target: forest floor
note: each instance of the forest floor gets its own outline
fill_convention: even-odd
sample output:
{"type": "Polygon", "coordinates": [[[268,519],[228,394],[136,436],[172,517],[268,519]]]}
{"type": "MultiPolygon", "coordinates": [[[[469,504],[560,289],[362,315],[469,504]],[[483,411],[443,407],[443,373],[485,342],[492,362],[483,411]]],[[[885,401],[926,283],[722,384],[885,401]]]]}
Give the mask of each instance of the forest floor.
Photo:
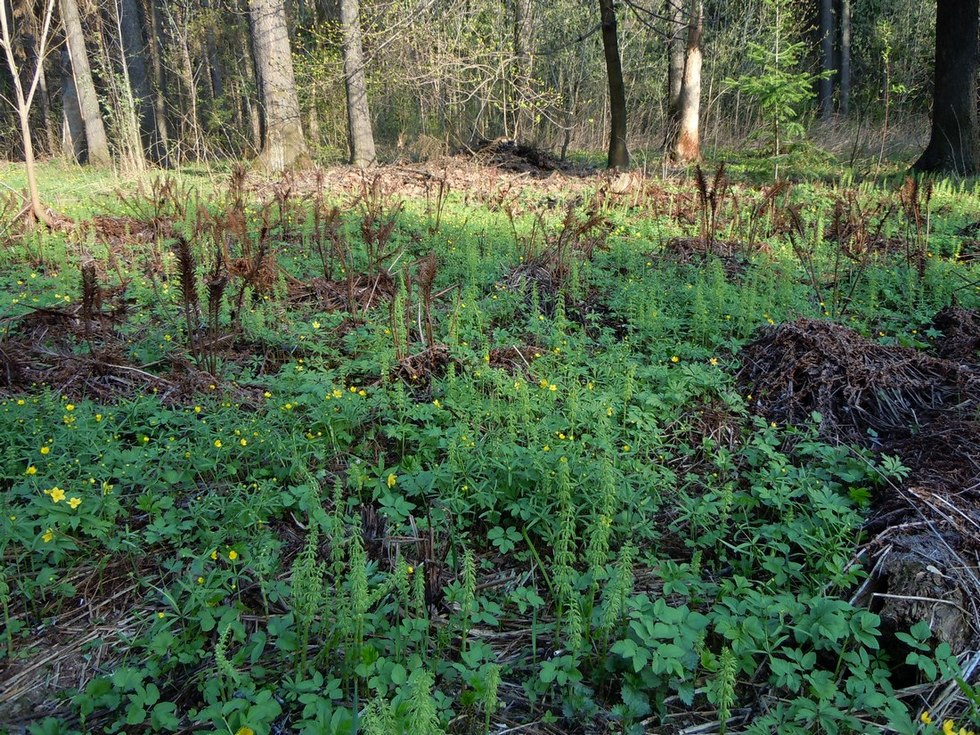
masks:
{"type": "MultiPolygon", "coordinates": [[[[425,733],[970,732],[980,721],[980,195],[971,182],[915,182],[895,173],[876,184],[788,168],[789,179],[773,180],[751,159],[708,170],[611,175],[504,143],[465,159],[388,166],[367,174],[341,167],[268,179],[239,168],[128,177],[45,165],[40,186],[57,217],[53,231],[24,230],[15,194],[0,203],[0,528],[0,732],[425,733]]],[[[22,172],[6,166],[0,175],[16,190],[22,172]]]]}

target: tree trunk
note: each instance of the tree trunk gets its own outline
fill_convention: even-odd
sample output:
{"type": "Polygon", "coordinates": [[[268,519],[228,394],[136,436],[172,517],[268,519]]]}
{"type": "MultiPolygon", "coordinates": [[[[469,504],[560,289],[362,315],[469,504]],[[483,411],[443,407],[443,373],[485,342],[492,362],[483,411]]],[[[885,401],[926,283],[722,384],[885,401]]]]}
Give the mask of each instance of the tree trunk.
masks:
{"type": "Polygon", "coordinates": [[[686,47],[685,31],[686,26],[683,0],[666,0],[666,11],[669,27],[669,58],[668,81],[668,127],[676,126],[678,119],[679,103],[685,65],[686,47]]]}
{"type": "Polygon", "coordinates": [[[530,0],[514,0],[513,31],[513,61],[511,79],[511,102],[513,121],[512,138],[519,139],[530,116],[525,105],[525,95],[532,72],[531,57],[529,51],[532,29],[531,4],[530,0]]]}
{"type": "Polygon", "coordinates": [[[120,0],[119,10],[122,46],[133,96],[136,103],[141,138],[145,150],[152,150],[156,129],[153,96],[148,74],[146,61],[147,47],[142,14],[137,0],[120,0]]]}
{"type": "Polygon", "coordinates": [[[62,67],[61,80],[61,91],[63,114],[64,118],[62,140],[62,149],[65,154],[70,153],[77,163],[84,161],[86,152],[84,123],[80,110],[73,76],[71,72],[70,60],[67,48],[63,46],[60,54],[62,67]]]}
{"type": "Polygon", "coordinates": [[[626,143],[627,127],[626,95],[618,42],[617,23],[613,0],[599,0],[603,47],[608,80],[611,124],[610,139],[607,160],[609,169],[629,168],[629,156],[626,143]]]}
{"type": "Polygon", "coordinates": [[[340,8],[344,50],[344,69],[347,97],[349,142],[351,163],[360,168],[370,167],[377,162],[373,131],[369,108],[359,14],[359,0],[340,0],[340,8]]]}
{"type": "Polygon", "coordinates": [[[849,113],[851,82],[851,0],[841,0],[840,11],[840,28],[841,32],[840,43],[839,110],[841,116],[847,117],[849,113]]]}
{"type": "Polygon", "coordinates": [[[103,120],[92,76],[81,23],[76,0],[60,0],[61,15],[64,26],[79,110],[81,114],[85,130],[88,163],[95,165],[111,165],[111,159],[103,120]]]}
{"type": "Polygon", "coordinates": [[[701,39],[703,28],[703,0],[692,0],[689,20],[684,72],[679,103],[679,123],[676,135],[670,147],[670,159],[675,162],[693,162],[701,159],[699,126],[702,62],[701,39]]]}
{"type": "Polygon", "coordinates": [[[265,114],[265,133],[260,160],[267,169],[274,171],[307,164],[309,160],[305,138],[302,129],[283,0],[249,0],[256,68],[265,114]]]}
{"type": "Polygon", "coordinates": [[[980,149],[978,145],[977,106],[978,24],[980,26],[980,0],[937,0],[935,73],[931,136],[928,147],[912,168],[922,172],[945,172],[967,175],[977,174],[980,161],[980,149]]]}
{"type": "Polygon", "coordinates": [[[145,16],[149,19],[150,37],[148,47],[153,77],[153,98],[154,118],[156,130],[151,155],[158,164],[166,168],[170,166],[170,152],[169,129],[167,114],[166,96],[164,91],[167,87],[162,60],[163,51],[165,47],[164,30],[157,4],[160,0],[146,0],[144,7],[145,16]]]}
{"type": "Polygon", "coordinates": [[[818,103],[821,115],[825,121],[833,117],[833,81],[832,74],[834,70],[834,37],[833,14],[833,0],[820,0],[819,31],[821,35],[821,70],[825,75],[819,79],[818,92],[818,103]]]}

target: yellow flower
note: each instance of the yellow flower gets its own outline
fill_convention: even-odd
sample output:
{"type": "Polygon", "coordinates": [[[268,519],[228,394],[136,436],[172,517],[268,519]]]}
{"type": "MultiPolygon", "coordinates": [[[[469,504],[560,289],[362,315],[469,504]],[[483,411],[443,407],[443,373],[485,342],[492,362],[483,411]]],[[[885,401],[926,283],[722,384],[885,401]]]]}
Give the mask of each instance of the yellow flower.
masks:
{"type": "Polygon", "coordinates": [[[96,414],[95,417],[96,422],[101,422],[103,418],[102,414],[96,414]]]}
{"type": "Polygon", "coordinates": [[[542,388],[546,388],[549,384],[548,380],[544,378],[542,378],[539,382],[539,386],[542,388]]]}
{"type": "Polygon", "coordinates": [[[358,391],[358,395],[362,397],[365,397],[367,394],[365,390],[363,389],[362,389],[358,391]]]}
{"type": "Polygon", "coordinates": [[[342,397],[343,393],[340,389],[334,389],[331,394],[333,397],[338,399],[342,397]]]}
{"type": "Polygon", "coordinates": [[[433,406],[437,408],[441,408],[441,404],[439,400],[437,399],[436,398],[433,402],[433,406]]]}
{"type": "Polygon", "coordinates": [[[194,409],[194,413],[198,414],[201,413],[202,409],[202,407],[200,406],[195,406],[194,409]]]}
{"type": "Polygon", "coordinates": [[[68,504],[73,510],[77,508],[81,503],[82,499],[78,497],[73,497],[69,499],[68,504]]]}
{"type": "Polygon", "coordinates": [[[36,466],[31,465],[26,468],[25,474],[29,476],[35,475],[37,472],[36,466]]]}
{"type": "Polygon", "coordinates": [[[229,551],[228,556],[229,560],[234,561],[238,559],[239,555],[237,551],[233,549],[233,550],[229,551]]]}
{"type": "Polygon", "coordinates": [[[65,499],[66,496],[64,491],[57,487],[55,487],[50,491],[50,495],[53,502],[57,503],[65,499]]]}
{"type": "Polygon", "coordinates": [[[945,720],[943,724],[942,732],[946,735],[955,735],[955,722],[952,720],[945,720]]]}
{"type": "Polygon", "coordinates": [[[622,448],[623,452],[627,452],[631,451],[631,446],[628,444],[624,444],[622,448]]]}
{"type": "Polygon", "coordinates": [[[321,325],[319,321],[313,320],[312,325],[313,329],[319,329],[321,325]]]}
{"type": "Polygon", "coordinates": [[[254,731],[250,728],[246,726],[242,726],[234,735],[254,735],[254,731]]]}
{"type": "Polygon", "coordinates": [[[410,565],[407,568],[407,573],[410,575],[414,573],[414,567],[410,565]]]}
{"type": "Polygon", "coordinates": [[[222,443],[220,439],[216,439],[214,442],[214,446],[217,448],[221,448],[222,447],[222,443]]]}
{"type": "Polygon", "coordinates": [[[44,543],[48,543],[52,541],[54,537],[53,529],[48,528],[44,534],[42,535],[42,539],[44,543]]]}
{"type": "Polygon", "coordinates": [[[549,390],[553,392],[557,391],[557,387],[556,384],[550,384],[549,386],[549,390]]]}
{"type": "Polygon", "coordinates": [[[388,488],[393,488],[397,482],[397,477],[394,473],[390,473],[387,477],[386,482],[388,488]]]}
{"type": "Polygon", "coordinates": [[[70,403],[66,405],[66,411],[70,412],[75,410],[75,405],[70,403]]]}
{"type": "Polygon", "coordinates": [[[157,617],[161,619],[162,619],[165,617],[165,613],[161,611],[157,613],[157,617]]]}
{"type": "Polygon", "coordinates": [[[43,446],[40,448],[40,452],[42,455],[46,455],[50,453],[50,446],[43,446]]]}
{"type": "Polygon", "coordinates": [[[680,359],[678,356],[675,355],[670,358],[670,359],[672,363],[679,363],[680,359]]]}
{"type": "Polygon", "coordinates": [[[272,396],[271,392],[267,391],[265,391],[263,395],[264,395],[265,398],[271,398],[272,396]]]}
{"type": "Polygon", "coordinates": [[[545,445],[543,448],[543,451],[548,452],[550,451],[550,447],[549,445],[545,445]]]}
{"type": "Polygon", "coordinates": [[[713,366],[717,366],[719,362],[717,357],[713,357],[709,359],[709,364],[713,366]]]}
{"type": "Polygon", "coordinates": [[[246,439],[242,438],[239,442],[242,447],[246,446],[247,444],[248,443],[246,439]]]}
{"type": "Polygon", "coordinates": [[[217,558],[217,552],[218,551],[214,550],[210,553],[210,559],[212,560],[216,560],[217,558]]]}

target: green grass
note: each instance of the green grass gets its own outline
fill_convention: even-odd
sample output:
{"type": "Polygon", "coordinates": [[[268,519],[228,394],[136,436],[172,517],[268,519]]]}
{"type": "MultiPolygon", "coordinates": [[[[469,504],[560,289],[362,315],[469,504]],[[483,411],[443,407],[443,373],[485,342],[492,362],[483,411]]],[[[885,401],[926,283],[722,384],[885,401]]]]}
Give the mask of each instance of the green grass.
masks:
{"type": "MultiPolygon", "coordinates": [[[[794,249],[781,219],[750,209],[763,193],[747,185],[722,205],[717,238],[740,242],[738,259],[671,257],[668,241],[701,234],[692,186],[667,182],[646,199],[603,204],[594,227],[529,193],[508,213],[453,191],[436,229],[433,200],[408,200],[402,212],[385,196],[371,210],[380,224],[394,217],[389,237],[361,227],[366,207],[335,191],[325,201],[345,202],[332,240],[316,232],[309,198],[292,200],[284,229],[275,205],[268,214],[266,275],[244,276],[257,251],[262,218],[257,201],[246,206],[247,242],[176,200],[160,205],[190,240],[197,303],[189,321],[172,238],[106,245],[89,234],[82,249],[59,234],[29,235],[6,244],[1,271],[5,349],[34,338],[39,348],[0,403],[0,539],[4,633],[0,670],[26,683],[32,732],[418,733],[479,732],[525,724],[573,732],[634,731],[722,720],[752,707],[748,732],[861,732],[880,727],[913,733],[923,701],[898,695],[878,616],[847,601],[868,570],[852,562],[870,499],[902,468],[861,448],[825,444],[813,425],[785,426],[762,419],[735,380],[740,349],[764,327],[803,316],[842,321],[880,344],[926,348],[922,325],[951,300],[976,309],[978,267],[956,259],[964,241],[956,231],[980,218],[980,198],[952,185],[937,186],[927,244],[893,211],[882,232],[929,248],[922,277],[903,249],[842,263],[826,234],[839,190],[825,183],[802,183],[776,205],[777,214],[797,205],[809,239],[794,249]],[[96,256],[104,313],[129,305],[87,334],[80,320],[80,250],[96,256]],[[352,316],[345,286],[306,293],[302,284],[371,270],[368,239],[392,283],[365,282],[352,316]],[[82,677],[15,676],[44,651],[91,663],[82,677]],[[560,284],[521,288],[513,270],[536,259],[560,284]],[[432,250],[439,267],[427,302],[420,259],[432,250]],[[230,258],[253,254],[226,271],[216,267],[215,232],[230,258]],[[207,283],[229,279],[212,313],[207,283]],[[435,345],[424,344],[426,313],[430,313],[435,345]]],[[[134,190],[139,180],[45,165],[40,182],[46,199],[74,218],[129,210],[113,192],[134,190]]],[[[909,638],[921,653],[912,675],[917,683],[950,681],[957,667],[952,654],[919,629],[909,638]]],[[[229,201],[223,181],[186,171],[219,223],[229,201]]],[[[894,192],[865,186],[859,195],[865,213],[894,192]]],[[[0,174],[15,189],[20,174],[7,166],[0,174]]]]}

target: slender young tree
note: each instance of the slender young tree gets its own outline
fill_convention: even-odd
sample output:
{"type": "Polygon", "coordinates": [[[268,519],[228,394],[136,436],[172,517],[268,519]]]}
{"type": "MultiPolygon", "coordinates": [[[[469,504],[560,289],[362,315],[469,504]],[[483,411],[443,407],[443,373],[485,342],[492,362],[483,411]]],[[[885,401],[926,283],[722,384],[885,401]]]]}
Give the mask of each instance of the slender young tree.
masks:
{"type": "Polygon", "coordinates": [[[683,0],[666,0],[665,11],[669,28],[668,73],[668,100],[667,109],[669,126],[677,125],[678,111],[685,64],[686,48],[686,26],[684,4],[683,0]]]}
{"type": "Polygon", "coordinates": [[[820,0],[820,21],[819,26],[821,45],[821,69],[823,73],[818,84],[818,103],[822,119],[827,120],[833,117],[833,80],[832,76],[834,69],[834,41],[833,0],[820,0]]]}
{"type": "Polygon", "coordinates": [[[607,160],[607,164],[610,169],[626,169],[629,165],[629,156],[626,143],[627,131],[627,115],[625,86],[618,41],[617,19],[613,0],[599,0],[602,37],[609,92],[611,120],[610,139],[607,160]]]}
{"type": "Polygon", "coordinates": [[[343,34],[345,87],[347,95],[348,130],[351,164],[361,168],[373,166],[376,162],[376,152],[368,99],[358,0],[340,0],[341,25],[343,34]]]}
{"type": "Polygon", "coordinates": [[[701,44],[704,13],[703,0],[690,0],[684,71],[678,104],[679,118],[677,128],[669,149],[670,159],[675,162],[693,162],[701,159],[699,122],[700,110],[702,57],[701,44]]]}
{"type": "Polygon", "coordinates": [[[61,92],[63,116],[62,149],[63,154],[70,155],[76,163],[82,163],[85,153],[85,127],[80,110],[68,51],[66,47],[62,46],[60,57],[61,67],[61,92]]]}
{"type": "Polygon", "coordinates": [[[839,82],[839,111],[842,117],[849,116],[851,85],[851,0],[840,0],[840,59],[839,82]]]}
{"type": "Polygon", "coordinates": [[[309,159],[305,137],[302,128],[286,20],[284,0],[249,0],[254,52],[265,117],[264,138],[260,160],[267,169],[274,171],[305,165],[309,159]]]}
{"type": "Polygon", "coordinates": [[[927,148],[913,166],[915,170],[923,172],[946,172],[972,176],[980,171],[980,144],[978,140],[977,97],[978,39],[978,26],[980,22],[980,0],[938,0],[937,7],[934,85],[931,136],[927,148]]]}
{"type": "Polygon", "coordinates": [[[106,133],[92,75],[80,17],[76,0],[60,0],[61,15],[64,26],[72,72],[78,104],[85,128],[87,159],[91,165],[111,165],[111,160],[106,133]]]}
{"type": "Polygon", "coordinates": [[[37,42],[35,69],[27,77],[29,84],[26,91],[21,76],[21,70],[15,58],[10,27],[8,23],[8,0],[0,0],[0,40],[12,78],[16,97],[15,104],[21,131],[29,193],[29,211],[39,221],[47,225],[51,225],[51,220],[41,203],[35,168],[35,162],[29,117],[32,103],[39,84],[46,53],[54,7],[54,0],[49,0],[44,8],[40,36],[37,42]]]}

